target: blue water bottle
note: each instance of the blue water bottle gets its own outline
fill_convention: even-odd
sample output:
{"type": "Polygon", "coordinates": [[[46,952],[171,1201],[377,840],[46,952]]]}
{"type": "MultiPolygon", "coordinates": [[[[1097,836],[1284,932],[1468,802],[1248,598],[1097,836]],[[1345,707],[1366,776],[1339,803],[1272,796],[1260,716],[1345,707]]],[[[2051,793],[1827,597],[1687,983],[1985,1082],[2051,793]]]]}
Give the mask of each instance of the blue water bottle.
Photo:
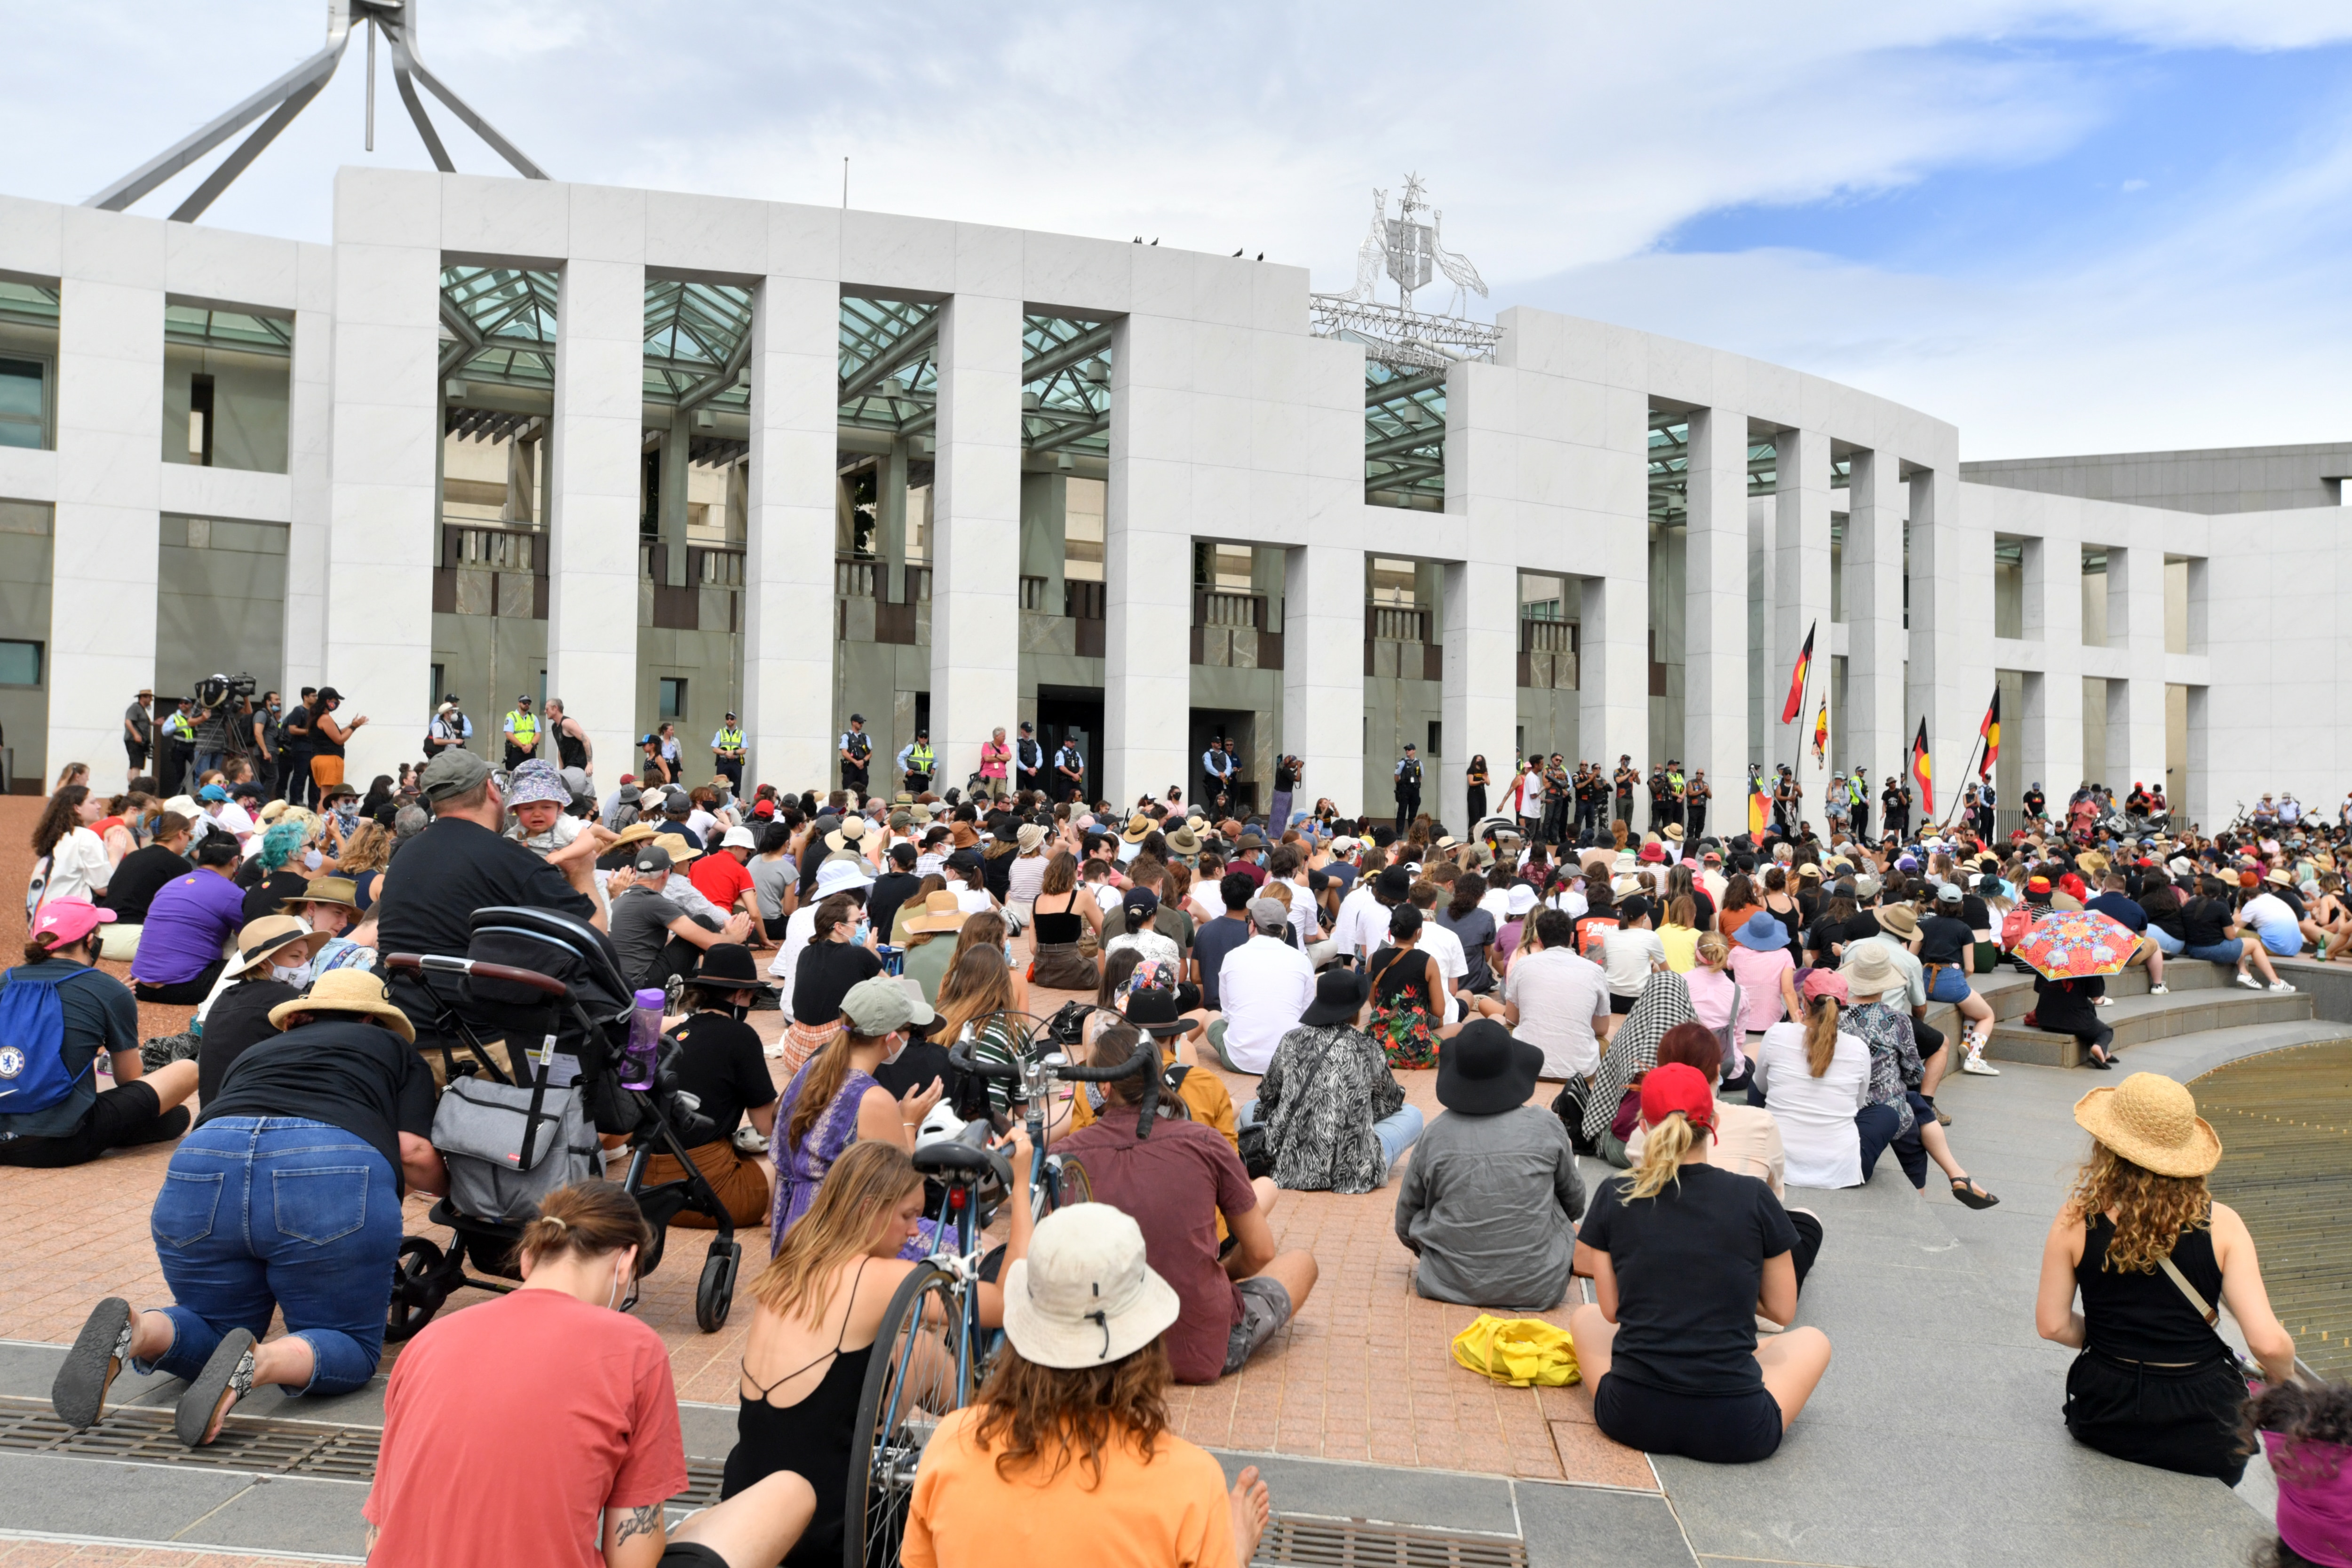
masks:
{"type": "Polygon", "coordinates": [[[627,1039],[620,1069],[621,1088],[639,1091],[649,1089],[654,1084],[666,993],[660,989],[643,989],[635,991],[627,1039]]]}

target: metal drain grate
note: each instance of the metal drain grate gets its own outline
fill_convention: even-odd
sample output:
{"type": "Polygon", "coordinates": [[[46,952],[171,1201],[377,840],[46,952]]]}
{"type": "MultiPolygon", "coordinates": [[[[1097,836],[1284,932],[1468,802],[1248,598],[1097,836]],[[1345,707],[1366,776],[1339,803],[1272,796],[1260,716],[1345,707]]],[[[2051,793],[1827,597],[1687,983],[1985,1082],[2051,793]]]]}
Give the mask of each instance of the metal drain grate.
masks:
{"type": "Polygon", "coordinates": [[[1308,1568],[1527,1568],[1528,1558],[1521,1542],[1495,1536],[1469,1535],[1352,1521],[1306,1520],[1277,1515],[1271,1521],[1252,1561],[1252,1565],[1302,1564],[1308,1568]]]}
{"type": "MultiPolygon", "coordinates": [[[[271,1419],[231,1417],[214,1444],[192,1450],[178,1442],[171,1410],[140,1406],[114,1406],[96,1426],[77,1431],[57,1418],[46,1401],[0,1397],[0,1452],[55,1454],[72,1458],[365,1482],[373,1480],[382,1438],[378,1429],[271,1419]]],[[[689,1461],[689,1485],[672,1506],[698,1509],[717,1500],[723,1470],[718,1463],[689,1461]]]]}

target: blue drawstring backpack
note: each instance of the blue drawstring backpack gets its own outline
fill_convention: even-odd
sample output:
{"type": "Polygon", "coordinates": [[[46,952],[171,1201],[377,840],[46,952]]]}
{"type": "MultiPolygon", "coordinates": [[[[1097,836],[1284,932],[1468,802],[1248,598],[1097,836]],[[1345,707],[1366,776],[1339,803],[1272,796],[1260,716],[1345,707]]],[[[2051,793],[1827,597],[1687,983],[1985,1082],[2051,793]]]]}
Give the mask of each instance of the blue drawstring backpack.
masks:
{"type": "Polygon", "coordinates": [[[68,1072],[62,1055],[65,1035],[58,984],[88,970],[60,963],[24,966],[8,972],[0,984],[0,1129],[12,1118],[51,1110],[71,1094],[95,1064],[95,1055],[80,1072],[68,1072]]]}

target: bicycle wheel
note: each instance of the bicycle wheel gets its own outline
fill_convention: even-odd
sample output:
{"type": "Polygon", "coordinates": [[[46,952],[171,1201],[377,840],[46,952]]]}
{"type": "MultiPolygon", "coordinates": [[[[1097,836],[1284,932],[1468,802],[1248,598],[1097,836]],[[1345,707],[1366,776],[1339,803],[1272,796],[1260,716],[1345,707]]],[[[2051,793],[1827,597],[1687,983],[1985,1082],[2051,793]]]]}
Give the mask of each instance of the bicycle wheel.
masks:
{"type": "Polygon", "coordinates": [[[927,1262],[903,1279],[881,1318],[856,1418],[844,1521],[844,1568],[897,1568],[918,1461],[940,1416],[970,1402],[976,1388],[972,1355],[958,1353],[965,1311],[962,1295],[948,1274],[927,1262]]]}

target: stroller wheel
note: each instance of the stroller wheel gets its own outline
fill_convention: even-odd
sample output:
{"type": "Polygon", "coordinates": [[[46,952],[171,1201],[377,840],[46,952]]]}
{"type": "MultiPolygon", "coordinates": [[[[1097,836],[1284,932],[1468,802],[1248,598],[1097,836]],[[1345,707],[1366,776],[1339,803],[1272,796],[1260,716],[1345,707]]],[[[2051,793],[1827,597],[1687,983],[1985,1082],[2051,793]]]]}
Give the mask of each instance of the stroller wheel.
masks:
{"type": "Polygon", "coordinates": [[[446,1256],[436,1243],[423,1237],[408,1237],[401,1243],[394,1266],[392,1289],[387,1309],[385,1340],[396,1343],[413,1336],[430,1321],[447,1297],[447,1288],[440,1281],[446,1256]]]}
{"type": "Polygon", "coordinates": [[[731,1242],[715,1245],[707,1259],[698,1288],[696,1300],[696,1321],[702,1331],[714,1334],[723,1327],[729,1318],[740,1254],[740,1245],[731,1242]]]}

